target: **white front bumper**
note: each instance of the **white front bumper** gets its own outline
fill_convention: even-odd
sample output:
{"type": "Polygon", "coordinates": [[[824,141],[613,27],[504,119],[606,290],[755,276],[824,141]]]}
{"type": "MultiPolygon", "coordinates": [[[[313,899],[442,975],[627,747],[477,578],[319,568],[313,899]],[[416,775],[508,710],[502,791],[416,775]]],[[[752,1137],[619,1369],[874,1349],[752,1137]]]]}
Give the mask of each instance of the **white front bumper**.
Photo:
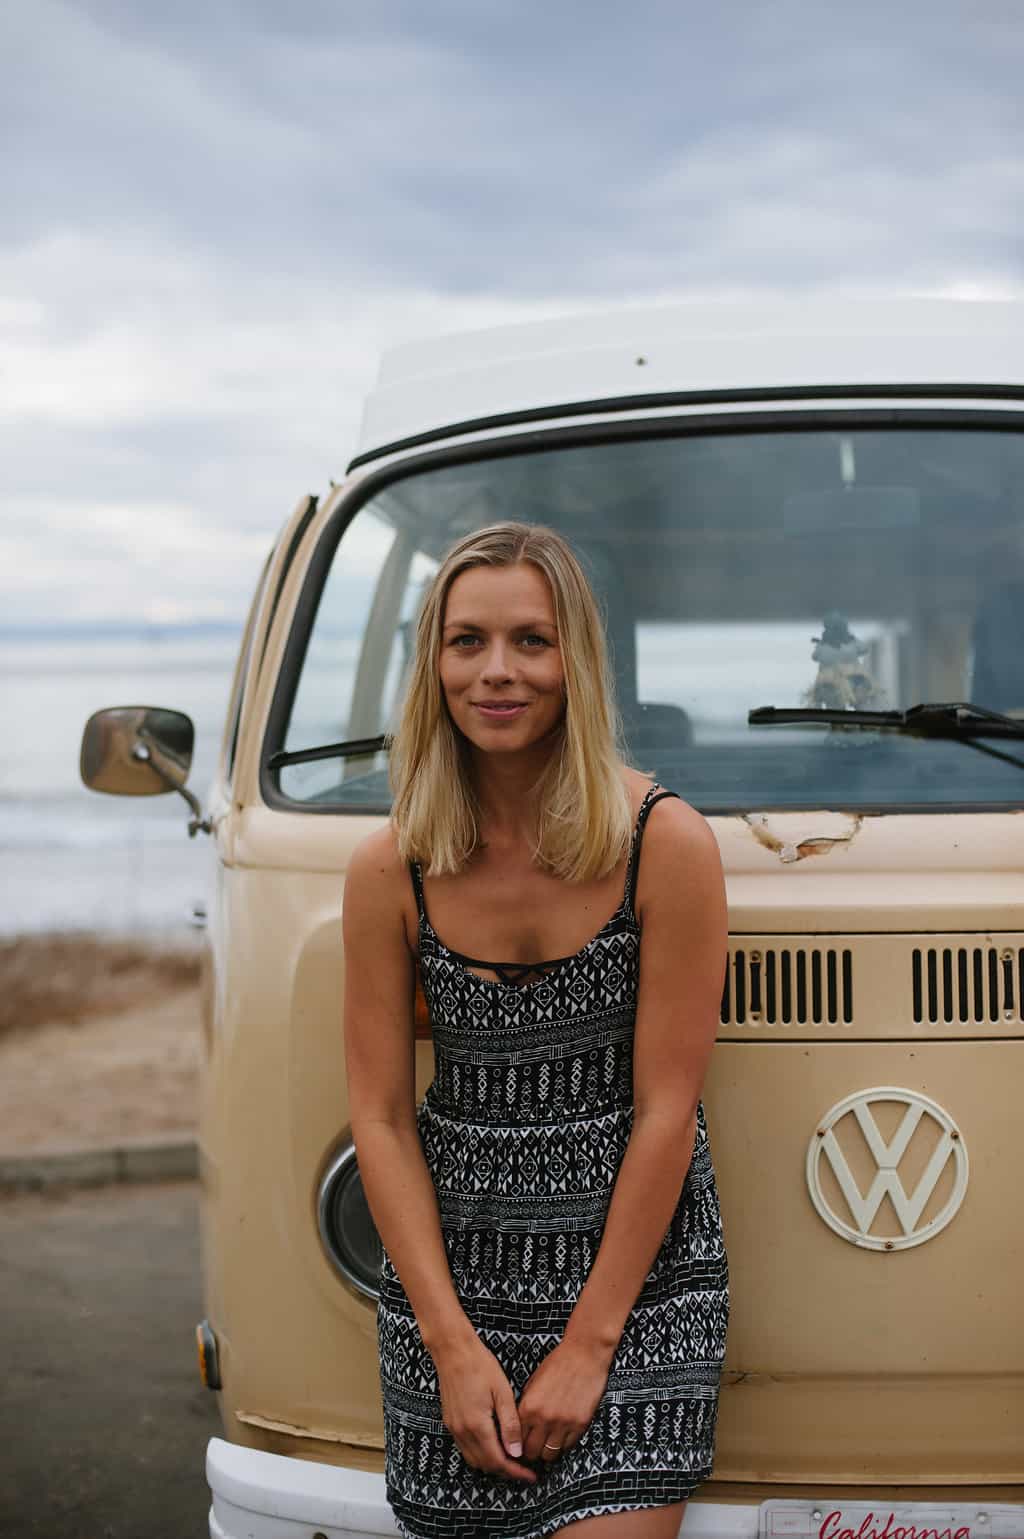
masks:
{"type": "Polygon", "coordinates": [[[383,1475],[255,1450],[211,1436],[206,1451],[206,1476],[212,1497],[209,1519],[210,1539],[309,1539],[314,1531],[329,1539],[366,1539],[380,1535],[399,1535],[386,1499],[383,1475]]]}
{"type": "MultiPolygon", "coordinates": [[[[395,1536],[399,1533],[386,1500],[384,1475],[262,1452],[212,1437],[206,1449],[206,1477],[213,1497],[209,1517],[210,1539],[311,1539],[312,1532],[326,1539],[370,1539],[379,1535],[395,1536]]],[[[696,1500],[689,1502],[681,1530],[681,1539],[758,1539],[758,1506],[707,1503],[696,1500]]]]}

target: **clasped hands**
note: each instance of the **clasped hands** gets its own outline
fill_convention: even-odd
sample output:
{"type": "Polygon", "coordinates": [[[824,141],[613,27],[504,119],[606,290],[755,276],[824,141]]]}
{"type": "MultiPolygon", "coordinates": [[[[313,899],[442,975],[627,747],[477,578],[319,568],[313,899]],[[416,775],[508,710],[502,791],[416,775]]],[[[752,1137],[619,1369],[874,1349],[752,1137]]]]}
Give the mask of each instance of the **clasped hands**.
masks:
{"type": "Polygon", "coordinates": [[[473,1340],[461,1344],[437,1363],[443,1420],[467,1462],[477,1468],[535,1484],[538,1476],[528,1462],[552,1462],[576,1443],[590,1423],[605,1390],[613,1354],[565,1338],[547,1354],[526,1383],[517,1404],[509,1379],[494,1355],[474,1333],[473,1340]]]}

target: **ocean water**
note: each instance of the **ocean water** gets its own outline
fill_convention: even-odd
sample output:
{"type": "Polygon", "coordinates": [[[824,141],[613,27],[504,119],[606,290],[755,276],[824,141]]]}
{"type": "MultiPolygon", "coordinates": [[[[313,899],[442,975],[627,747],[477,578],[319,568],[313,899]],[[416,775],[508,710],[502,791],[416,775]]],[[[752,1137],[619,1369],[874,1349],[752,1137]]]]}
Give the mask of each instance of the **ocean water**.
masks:
{"type": "Polygon", "coordinates": [[[195,905],[206,901],[213,870],[212,844],[206,835],[187,836],[188,804],[176,794],[134,798],[101,794],[87,788],[78,775],[82,731],[91,713],[105,706],[147,704],[185,710],[195,725],[195,750],[188,784],[206,811],[242,628],[230,628],[0,638],[0,692],[6,729],[0,743],[0,935],[87,927],[106,931],[188,934],[195,905]]]}

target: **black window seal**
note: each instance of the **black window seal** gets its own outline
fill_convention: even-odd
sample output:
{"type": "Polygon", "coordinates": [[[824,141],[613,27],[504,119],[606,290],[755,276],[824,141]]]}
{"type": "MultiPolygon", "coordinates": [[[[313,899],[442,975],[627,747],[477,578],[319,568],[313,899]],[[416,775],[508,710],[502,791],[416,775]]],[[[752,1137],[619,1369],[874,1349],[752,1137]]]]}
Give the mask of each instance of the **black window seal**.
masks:
{"type": "Polygon", "coordinates": [[[455,437],[544,421],[600,413],[615,413],[681,406],[703,406],[791,401],[890,399],[983,399],[1024,401],[1024,385],[948,383],[910,384],[765,387],[661,392],[593,399],[499,413],[449,424],[391,441],[355,456],[347,465],[347,473],[380,458],[455,437]]]}
{"type": "MultiPolygon", "coordinates": [[[[428,469],[601,442],[612,443],[675,437],[702,437],[750,433],[797,433],[837,427],[935,430],[970,429],[1024,433],[1024,413],[985,408],[900,406],[895,405],[851,411],[847,408],[812,407],[799,411],[756,411],[556,425],[492,439],[440,445],[387,464],[361,478],[337,504],[314,549],[285,644],[260,749],[258,783],[263,802],[273,810],[331,816],[388,816],[390,803],[311,803],[290,797],[280,790],[267,759],[281,748],[324,583],[338,545],[358,511],[382,489],[428,469]]],[[[873,815],[939,811],[946,813],[1012,810],[1020,803],[873,804],[851,808],[854,812],[873,815]]],[[[817,810],[816,802],[771,808],[767,805],[745,810],[799,812],[817,810]]],[[[704,815],[743,816],[743,809],[700,805],[704,815]]],[[[985,394],[984,386],[962,387],[973,399],[985,394]]],[[[1024,402],[1024,387],[988,387],[995,390],[1011,389],[1024,402]]],[[[857,387],[864,397],[877,397],[882,391],[857,387]]]]}
{"type": "Polygon", "coordinates": [[[261,669],[283,587],[306,532],[318,508],[319,499],[316,495],[308,494],[306,506],[295,528],[283,561],[273,596],[270,612],[263,636],[258,668],[261,669]]]}
{"type": "Polygon", "coordinates": [[[272,544],[259,574],[241,642],[241,666],[236,690],[230,706],[230,734],[224,766],[224,777],[227,787],[233,785],[242,711],[253,661],[253,652],[258,613],[263,596],[274,552],[272,544]]]}
{"type": "Polygon", "coordinates": [[[317,508],[319,498],[310,494],[285,556],[275,589],[267,624],[264,630],[259,659],[254,665],[253,653],[260,606],[277,543],[275,539],[261,569],[249,615],[243,643],[245,654],[237,696],[234,702],[233,720],[227,758],[225,764],[225,782],[230,787],[234,782],[234,774],[242,714],[250,680],[254,672],[257,677],[261,669],[284,581],[301,543],[302,537],[317,508]]]}

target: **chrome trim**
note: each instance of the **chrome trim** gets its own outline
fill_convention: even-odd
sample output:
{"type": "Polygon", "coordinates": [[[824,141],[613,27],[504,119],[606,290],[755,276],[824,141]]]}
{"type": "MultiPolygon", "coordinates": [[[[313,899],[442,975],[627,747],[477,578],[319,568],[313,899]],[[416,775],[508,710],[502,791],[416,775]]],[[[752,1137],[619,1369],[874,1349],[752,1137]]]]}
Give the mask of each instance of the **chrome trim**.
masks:
{"type": "Polygon", "coordinates": [[[332,1196],[340,1181],[351,1179],[350,1170],[355,1165],[358,1180],[356,1151],[354,1143],[349,1137],[336,1153],[324,1171],[317,1190],[316,1201],[317,1226],[322,1247],[331,1264],[348,1285],[356,1291],[359,1296],[375,1302],[379,1297],[378,1289],[369,1287],[344,1261],[331,1242],[329,1216],[332,1196]]]}

